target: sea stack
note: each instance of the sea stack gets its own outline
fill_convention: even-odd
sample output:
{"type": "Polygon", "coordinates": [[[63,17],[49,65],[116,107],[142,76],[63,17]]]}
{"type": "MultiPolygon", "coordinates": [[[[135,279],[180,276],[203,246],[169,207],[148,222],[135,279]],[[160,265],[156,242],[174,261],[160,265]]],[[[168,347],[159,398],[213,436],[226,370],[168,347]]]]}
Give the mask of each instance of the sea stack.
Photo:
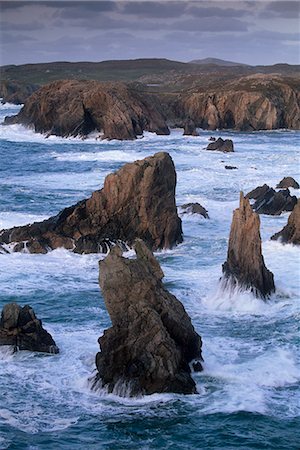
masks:
{"type": "Polygon", "coordinates": [[[58,353],[59,350],[51,335],[43,328],[41,320],[38,320],[32,308],[28,305],[22,307],[15,303],[9,303],[4,306],[1,317],[0,326],[0,345],[8,345],[13,346],[15,351],[22,350],[27,350],[36,352],[53,353],[58,353]]]}
{"type": "Polygon", "coordinates": [[[250,289],[257,297],[266,298],[275,291],[274,278],[272,273],[267,269],[265,265],[261,247],[260,224],[260,220],[258,214],[253,212],[248,199],[245,198],[241,191],[239,208],[234,211],[233,216],[230,233],[228,249],[227,260],[223,265],[223,277],[227,285],[235,286],[236,285],[244,289],[250,289]]]}
{"type": "Polygon", "coordinates": [[[300,199],[298,199],[297,203],[289,217],[287,225],[279,232],[273,235],[270,239],[275,240],[280,239],[282,243],[290,243],[296,245],[300,245],[300,199]]]}
{"type": "Polygon", "coordinates": [[[142,238],[152,250],[171,248],[182,241],[182,233],[181,220],[178,215],[175,200],[176,173],[173,161],[168,153],[161,152],[145,159],[126,164],[116,172],[107,176],[105,180],[103,189],[93,192],[91,197],[65,209],[55,216],[44,221],[0,231],[0,244],[12,244],[13,251],[20,251],[32,253],[46,253],[50,250],[62,247],[69,249],[77,253],[88,253],[107,252],[113,243],[128,244],[130,247],[136,238],[142,238]]]}
{"type": "Polygon", "coordinates": [[[201,339],[194,329],[190,319],[181,303],[170,293],[166,290],[162,282],[163,273],[158,262],[142,240],[136,240],[135,245],[136,259],[127,259],[122,256],[122,250],[117,246],[113,248],[105,259],[99,263],[100,272],[99,279],[106,306],[112,322],[112,327],[105,331],[99,342],[101,351],[96,355],[96,364],[98,373],[95,379],[95,385],[107,388],[108,392],[113,392],[119,395],[127,395],[131,396],[167,392],[186,394],[196,393],[196,385],[191,376],[190,363],[194,361],[193,368],[198,371],[202,370],[201,339]]]}

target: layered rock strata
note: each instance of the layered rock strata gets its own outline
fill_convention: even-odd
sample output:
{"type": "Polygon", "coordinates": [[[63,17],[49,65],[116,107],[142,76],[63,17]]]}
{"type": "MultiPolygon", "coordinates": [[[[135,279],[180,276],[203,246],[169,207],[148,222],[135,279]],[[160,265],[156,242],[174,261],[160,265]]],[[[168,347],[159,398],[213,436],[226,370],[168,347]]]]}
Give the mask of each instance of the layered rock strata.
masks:
{"type": "Polygon", "coordinates": [[[282,243],[290,243],[296,245],[300,245],[300,199],[298,199],[297,203],[289,217],[287,225],[279,232],[273,235],[270,239],[275,240],[280,239],[282,243]]]}
{"type": "Polygon", "coordinates": [[[181,303],[170,293],[166,290],[162,282],[163,274],[159,264],[143,241],[137,240],[135,244],[136,259],[123,258],[121,248],[114,247],[105,259],[99,263],[100,272],[99,279],[105,303],[111,319],[112,327],[105,331],[99,342],[101,351],[96,355],[96,364],[98,372],[95,381],[95,386],[105,386],[109,392],[131,396],[167,392],[187,394],[196,393],[196,387],[191,375],[190,363],[194,360],[194,368],[202,371],[201,360],[201,337],[195,332],[190,319],[181,303]]]}
{"type": "Polygon", "coordinates": [[[252,207],[253,207],[254,211],[260,214],[275,215],[279,215],[285,211],[292,211],[295,206],[297,202],[297,196],[291,196],[289,189],[281,190],[277,192],[272,188],[265,184],[256,188],[252,191],[247,194],[246,198],[254,199],[256,200],[252,207]]]}
{"type": "Polygon", "coordinates": [[[107,176],[105,180],[103,189],[93,192],[91,197],[65,209],[55,216],[41,222],[37,222],[33,224],[0,231],[0,244],[12,244],[13,251],[24,251],[32,253],[45,253],[50,250],[60,247],[64,247],[78,253],[88,253],[107,252],[112,243],[122,241],[130,246],[137,237],[144,239],[152,250],[167,248],[171,248],[178,243],[182,242],[182,232],[181,221],[177,214],[175,199],[176,175],[174,164],[168,153],[157,153],[153,156],[127,164],[116,172],[107,176]]]}
{"type": "Polygon", "coordinates": [[[101,137],[109,139],[134,139],[145,131],[149,131],[164,135],[169,133],[159,102],[157,98],[140,90],[137,85],[127,85],[123,83],[104,83],[93,81],[62,80],[43,86],[26,100],[24,106],[16,116],[6,117],[4,124],[19,123],[33,128],[37,132],[48,135],[69,136],[85,136],[94,131],[102,133],[101,137]]]}
{"type": "Polygon", "coordinates": [[[23,350],[27,350],[37,352],[54,353],[58,353],[59,350],[51,335],[43,328],[41,320],[37,319],[36,315],[31,307],[27,305],[22,307],[15,303],[11,303],[5,305],[2,311],[0,326],[0,345],[7,345],[14,346],[14,351],[23,350]]]}
{"type": "Polygon", "coordinates": [[[245,198],[241,192],[239,208],[234,211],[231,227],[228,247],[227,260],[223,265],[224,282],[230,287],[238,286],[244,289],[250,289],[258,297],[266,298],[275,291],[274,278],[272,273],[267,269],[265,265],[261,247],[260,226],[260,220],[258,215],[252,209],[248,199],[245,198]]]}

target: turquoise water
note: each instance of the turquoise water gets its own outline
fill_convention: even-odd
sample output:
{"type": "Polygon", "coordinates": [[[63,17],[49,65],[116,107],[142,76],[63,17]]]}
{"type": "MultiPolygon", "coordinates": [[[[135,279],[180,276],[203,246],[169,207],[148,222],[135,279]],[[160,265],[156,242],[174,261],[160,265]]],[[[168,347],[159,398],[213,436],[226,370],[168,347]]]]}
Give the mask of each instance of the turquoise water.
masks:
{"type": "MultiPolygon", "coordinates": [[[[99,142],[92,137],[88,140],[51,138],[47,139],[17,125],[1,128],[0,229],[42,219],[87,196],[102,186],[105,176],[126,162],[145,157],[159,151],[168,151],[174,160],[178,174],[177,205],[198,200],[209,212],[210,220],[190,215],[183,215],[184,243],[173,250],[156,253],[165,273],[165,284],[183,303],[203,341],[204,373],[194,375],[200,395],[181,396],[168,394],[129,399],[90,390],[89,379],[95,371],[94,359],[98,348],[97,339],[110,323],[98,285],[98,261],[104,255],[76,255],[62,249],[43,255],[16,254],[0,255],[0,307],[10,301],[31,305],[61,348],[61,354],[48,356],[23,352],[13,355],[7,347],[0,350],[0,448],[7,449],[236,449],[281,449],[295,450],[300,448],[299,391],[300,380],[299,333],[300,248],[269,241],[270,236],[286,223],[288,214],[277,217],[261,216],[261,229],[266,266],[274,273],[277,292],[266,304],[246,292],[224,293],[218,282],[226,254],[232,211],[238,204],[239,190],[247,191],[265,182],[274,187],[283,176],[291,175],[300,181],[298,147],[300,132],[221,133],[222,137],[234,139],[236,153],[230,154],[204,151],[208,137],[219,133],[202,132],[199,138],[182,137],[182,131],[174,131],[168,138],[147,134],[145,138],[134,142],[99,142]],[[225,170],[225,164],[237,166],[238,170],[225,170]]],[[[6,105],[1,110],[2,117],[19,109],[6,105]]]]}

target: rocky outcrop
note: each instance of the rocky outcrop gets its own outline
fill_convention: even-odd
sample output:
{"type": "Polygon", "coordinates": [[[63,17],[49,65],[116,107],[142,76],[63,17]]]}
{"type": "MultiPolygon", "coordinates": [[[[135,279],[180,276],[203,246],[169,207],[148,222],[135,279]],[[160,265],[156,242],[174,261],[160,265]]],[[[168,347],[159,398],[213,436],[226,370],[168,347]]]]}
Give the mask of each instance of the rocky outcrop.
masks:
{"type": "Polygon", "coordinates": [[[37,319],[36,315],[31,307],[27,305],[22,307],[15,303],[11,303],[5,305],[2,311],[0,326],[0,345],[9,345],[14,346],[14,351],[23,350],[27,350],[37,352],[54,353],[58,353],[59,350],[51,335],[43,328],[41,320],[37,319]]]}
{"type": "Polygon", "coordinates": [[[282,243],[290,243],[296,245],[300,245],[300,199],[298,199],[297,203],[289,217],[287,225],[279,232],[273,235],[270,239],[275,240],[280,239],[282,243]]]}
{"type": "Polygon", "coordinates": [[[247,76],[209,88],[198,90],[194,88],[180,96],[174,106],[175,116],[180,117],[189,117],[194,120],[196,127],[213,130],[218,129],[231,129],[247,131],[284,128],[300,129],[300,102],[299,85],[291,78],[272,75],[255,74],[247,76]]]}
{"type": "Polygon", "coordinates": [[[225,152],[233,152],[234,150],[233,141],[229,139],[223,140],[222,138],[218,138],[217,140],[210,143],[208,145],[206,149],[209,150],[215,150],[225,152]]]}
{"type": "Polygon", "coordinates": [[[176,173],[172,159],[168,153],[156,153],[155,155],[135,162],[126,164],[116,172],[107,176],[105,180],[103,189],[93,192],[91,197],[63,210],[59,214],[44,221],[0,231],[0,242],[7,244],[14,243],[13,251],[26,251],[32,253],[45,253],[50,250],[61,246],[79,253],[107,252],[112,242],[118,242],[122,241],[129,245],[138,237],[146,241],[151,249],[171,248],[178,243],[182,242],[182,234],[181,221],[177,214],[175,199],[176,173]]]}
{"type": "Polygon", "coordinates": [[[277,192],[272,188],[265,184],[256,188],[252,191],[247,194],[245,198],[250,198],[256,200],[252,207],[253,207],[254,211],[260,214],[275,215],[279,215],[285,211],[292,211],[297,202],[297,196],[291,196],[289,189],[279,190],[281,191],[277,192]]]}
{"type": "Polygon", "coordinates": [[[35,92],[39,87],[38,85],[34,84],[26,84],[18,81],[14,81],[2,80],[0,83],[0,96],[2,99],[3,104],[7,102],[14,104],[23,104],[27,98],[35,92]]]}
{"type": "Polygon", "coordinates": [[[231,287],[236,285],[244,289],[250,289],[258,297],[266,298],[275,291],[273,275],[266,267],[262,253],[260,231],[260,221],[259,217],[252,209],[248,199],[245,198],[241,192],[239,208],[234,211],[233,216],[230,233],[227,257],[227,261],[223,265],[223,278],[226,285],[231,287]]]}
{"type": "Polygon", "coordinates": [[[183,135],[198,136],[199,136],[199,134],[197,130],[194,121],[191,119],[189,118],[185,121],[184,126],[184,131],[183,135]]]}
{"type": "Polygon", "coordinates": [[[96,355],[96,364],[98,372],[95,381],[95,385],[105,386],[109,391],[121,395],[130,395],[149,394],[165,392],[188,394],[196,392],[196,387],[191,375],[190,363],[195,360],[195,368],[202,371],[201,360],[201,337],[195,332],[190,319],[181,303],[170,293],[165,288],[161,280],[164,276],[159,264],[142,240],[136,240],[135,245],[136,259],[123,258],[121,248],[114,247],[106,258],[99,263],[100,271],[99,279],[106,306],[112,322],[112,327],[105,331],[99,342],[101,351],[96,355]]]}
{"type": "Polygon", "coordinates": [[[299,189],[299,183],[292,177],[285,177],[277,184],[276,188],[282,188],[280,189],[288,188],[290,187],[295,189],[299,189]]]}
{"type": "Polygon", "coordinates": [[[18,115],[6,118],[4,124],[18,123],[34,128],[36,132],[67,137],[68,136],[85,136],[94,131],[102,132],[102,138],[113,139],[134,139],[145,131],[150,131],[159,134],[169,134],[169,130],[164,119],[159,102],[157,98],[140,90],[138,85],[128,85],[121,83],[104,83],[93,81],[62,80],[54,82],[42,87],[25,101],[24,106],[18,115]]]}
{"type": "Polygon", "coordinates": [[[195,203],[188,203],[181,206],[181,207],[184,211],[183,210],[183,214],[187,213],[192,214],[199,214],[203,216],[203,217],[207,219],[209,218],[208,211],[201,205],[197,202],[195,203]]]}

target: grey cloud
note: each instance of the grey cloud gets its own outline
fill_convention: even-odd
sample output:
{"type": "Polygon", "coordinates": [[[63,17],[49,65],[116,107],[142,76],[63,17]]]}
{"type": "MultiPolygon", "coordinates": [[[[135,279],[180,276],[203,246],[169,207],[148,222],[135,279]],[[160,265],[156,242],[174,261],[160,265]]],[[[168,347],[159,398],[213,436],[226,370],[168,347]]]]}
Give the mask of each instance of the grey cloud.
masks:
{"type": "Polygon", "coordinates": [[[227,8],[209,7],[204,7],[204,6],[200,4],[201,5],[193,6],[187,9],[187,13],[191,15],[196,16],[208,18],[217,17],[223,18],[226,17],[231,17],[233,18],[242,17],[248,14],[248,11],[244,9],[236,9],[228,7],[227,8]]]}
{"type": "Polygon", "coordinates": [[[292,18],[297,19],[297,16],[299,19],[300,13],[300,3],[297,1],[275,1],[268,3],[265,7],[263,13],[262,11],[261,16],[262,17],[266,18],[272,16],[277,16],[283,18],[292,18]]]}
{"type": "Polygon", "coordinates": [[[33,37],[26,35],[21,34],[1,33],[2,45],[9,45],[17,43],[28,42],[32,42],[37,41],[37,39],[33,37]]]}
{"type": "Polygon", "coordinates": [[[170,29],[186,31],[190,31],[213,32],[218,33],[226,31],[231,32],[239,31],[244,32],[248,30],[248,23],[241,21],[237,19],[215,17],[213,20],[206,20],[203,18],[197,18],[180,21],[175,22],[168,26],[166,26],[166,29],[170,29]]]}
{"type": "Polygon", "coordinates": [[[0,27],[2,31],[30,31],[43,29],[45,27],[41,23],[36,21],[28,23],[24,23],[18,24],[20,23],[14,23],[3,21],[0,23],[0,27]]]}
{"type": "Polygon", "coordinates": [[[121,7],[121,12],[124,14],[139,16],[160,18],[162,19],[176,17],[185,13],[188,6],[188,2],[165,1],[163,2],[149,1],[147,2],[128,2],[120,3],[121,7]]]}

